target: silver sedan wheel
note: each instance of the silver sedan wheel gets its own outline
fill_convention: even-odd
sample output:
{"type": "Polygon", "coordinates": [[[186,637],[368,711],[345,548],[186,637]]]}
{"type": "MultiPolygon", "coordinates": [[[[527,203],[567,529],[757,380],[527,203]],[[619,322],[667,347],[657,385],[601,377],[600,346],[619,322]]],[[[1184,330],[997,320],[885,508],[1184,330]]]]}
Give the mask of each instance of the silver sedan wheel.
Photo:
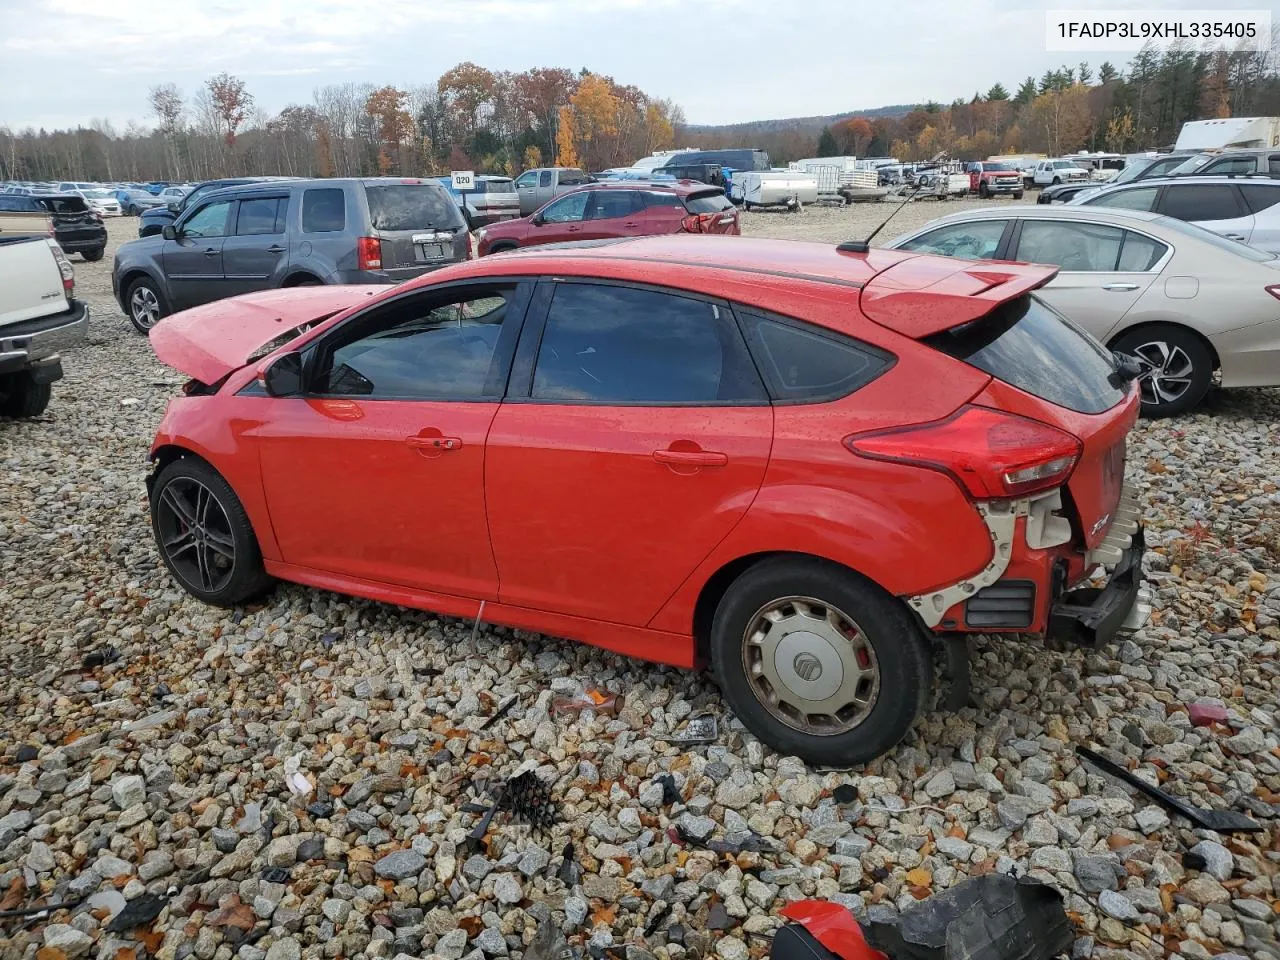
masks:
{"type": "Polygon", "coordinates": [[[743,663],[754,695],[771,714],[786,725],[808,734],[828,736],[846,733],[865,721],[880,693],[880,672],[874,650],[858,624],[844,612],[816,598],[788,596],[765,605],[749,621],[743,639],[743,663]]]}
{"type": "Polygon", "coordinates": [[[160,318],[160,306],[156,294],[150,287],[140,286],[135,288],[130,298],[130,309],[132,317],[139,326],[149,329],[155,325],[160,318]]]}
{"type": "Polygon", "coordinates": [[[1162,341],[1151,341],[1135,348],[1133,353],[1144,370],[1139,378],[1142,401],[1150,405],[1157,405],[1175,402],[1185,394],[1191,385],[1194,374],[1194,366],[1189,356],[1178,346],[1162,341]]]}

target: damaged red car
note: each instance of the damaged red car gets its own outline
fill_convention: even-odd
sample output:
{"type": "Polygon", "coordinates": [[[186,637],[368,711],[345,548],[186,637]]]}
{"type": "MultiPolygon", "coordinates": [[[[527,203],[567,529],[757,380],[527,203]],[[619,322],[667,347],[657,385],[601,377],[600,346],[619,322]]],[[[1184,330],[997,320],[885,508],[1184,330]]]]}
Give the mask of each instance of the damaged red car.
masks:
{"type": "Polygon", "coordinates": [[[228,607],[251,599],[278,578],[366,598],[585,641],[624,654],[684,667],[709,666],[736,715],[766,744],[816,763],[846,765],[877,757],[904,737],[928,697],[936,648],[962,652],[965,633],[1043,633],[1092,646],[1140,623],[1142,532],[1133,492],[1124,485],[1125,439],[1138,414],[1139,394],[1123,363],[1035,296],[1055,268],[966,262],[907,253],[756,239],[670,236],[523,252],[456,265],[395,288],[322,287],[264,292],[202,306],[162,320],[149,339],[160,360],[192,377],[168,409],[151,450],[148,484],[157,549],[174,578],[194,597],[228,607]]]}

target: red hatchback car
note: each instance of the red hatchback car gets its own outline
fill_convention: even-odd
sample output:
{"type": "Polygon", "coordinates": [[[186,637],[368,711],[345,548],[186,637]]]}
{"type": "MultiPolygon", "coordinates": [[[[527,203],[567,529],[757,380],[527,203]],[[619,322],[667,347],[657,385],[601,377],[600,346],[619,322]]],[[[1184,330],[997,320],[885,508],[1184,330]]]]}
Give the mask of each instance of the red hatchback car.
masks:
{"type": "Polygon", "coordinates": [[[390,290],[324,286],[253,294],[189,310],[161,321],[149,338],[160,360],[194,378],[169,406],[152,448],[149,488],[155,538],[166,566],[187,591],[206,602],[232,606],[262,592],[274,577],[354,595],[583,640],[628,655],[686,667],[709,664],[729,704],[762,742],[817,763],[851,765],[883,753],[907,732],[931,688],[934,640],[963,651],[963,633],[1034,632],[1099,644],[1141,618],[1139,512],[1123,481],[1126,436],[1138,416],[1139,394],[1106,349],[1032,295],[1057,272],[1047,266],[977,263],[879,250],[856,254],[813,243],[669,236],[529,252],[459,264],[390,290]],[[1105,586],[1079,586],[1100,566],[1111,572],[1105,586]]]}
{"type": "Polygon", "coordinates": [[[594,183],[558,196],[527,217],[502,222],[476,231],[479,255],[550,243],[685,233],[740,235],[738,212],[721,189],[690,180],[666,182],[612,181],[594,183]]]}

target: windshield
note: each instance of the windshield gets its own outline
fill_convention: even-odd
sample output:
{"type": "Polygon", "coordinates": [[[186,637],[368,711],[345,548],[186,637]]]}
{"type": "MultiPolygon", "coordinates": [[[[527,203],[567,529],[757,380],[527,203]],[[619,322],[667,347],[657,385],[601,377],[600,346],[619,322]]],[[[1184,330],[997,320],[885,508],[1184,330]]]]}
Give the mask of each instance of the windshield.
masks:
{"type": "Polygon", "coordinates": [[[927,338],[925,342],[934,348],[1048,402],[1085,414],[1098,414],[1113,407],[1126,396],[1114,378],[1115,362],[1112,354],[1085,331],[1034,296],[1023,296],[1004,304],[977,320],[927,338]]]}
{"type": "Polygon", "coordinates": [[[996,163],[986,163],[981,165],[982,169],[987,172],[1015,172],[1016,168],[1012,164],[1000,162],[996,163]]]}
{"type": "Polygon", "coordinates": [[[1156,157],[1133,160],[1127,163],[1119,174],[1109,182],[1113,185],[1132,181],[1161,158],[1156,157]]]}
{"type": "Polygon", "coordinates": [[[114,199],[113,194],[104,189],[90,189],[82,191],[86,199],[114,199]]]}
{"type": "Polygon", "coordinates": [[[387,231],[461,227],[465,225],[458,207],[438,185],[425,184],[366,185],[365,189],[373,228],[387,231]]]}
{"type": "Polygon", "coordinates": [[[1265,262],[1275,260],[1276,255],[1228,238],[1192,223],[1165,216],[1158,216],[1152,221],[1170,230],[1190,236],[1217,248],[1255,262],[1265,262]]]}
{"type": "Polygon", "coordinates": [[[1168,176],[1179,176],[1188,174],[1193,172],[1206,164],[1216,156],[1215,154],[1204,153],[1192,156],[1185,161],[1168,172],[1168,176]]]}
{"type": "Polygon", "coordinates": [[[478,192],[482,192],[488,194],[508,194],[515,193],[515,189],[513,181],[506,179],[492,179],[494,180],[477,181],[478,192]]]}

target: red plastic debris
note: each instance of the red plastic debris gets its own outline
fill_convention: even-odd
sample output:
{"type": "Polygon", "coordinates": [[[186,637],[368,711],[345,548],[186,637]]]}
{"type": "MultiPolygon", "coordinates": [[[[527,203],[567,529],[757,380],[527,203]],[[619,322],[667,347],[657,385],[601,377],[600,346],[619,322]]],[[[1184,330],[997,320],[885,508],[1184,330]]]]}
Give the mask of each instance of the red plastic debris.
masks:
{"type": "Polygon", "coordinates": [[[1212,704],[1193,703],[1187,706],[1187,712],[1193,726],[1198,727],[1204,727],[1219,722],[1226,722],[1228,714],[1224,707],[1212,704]]]}
{"type": "Polygon", "coordinates": [[[798,922],[825,947],[844,960],[889,960],[886,954],[873,948],[866,942],[862,929],[848,908],[830,901],[802,900],[787,904],[780,912],[782,916],[798,922]]]}

